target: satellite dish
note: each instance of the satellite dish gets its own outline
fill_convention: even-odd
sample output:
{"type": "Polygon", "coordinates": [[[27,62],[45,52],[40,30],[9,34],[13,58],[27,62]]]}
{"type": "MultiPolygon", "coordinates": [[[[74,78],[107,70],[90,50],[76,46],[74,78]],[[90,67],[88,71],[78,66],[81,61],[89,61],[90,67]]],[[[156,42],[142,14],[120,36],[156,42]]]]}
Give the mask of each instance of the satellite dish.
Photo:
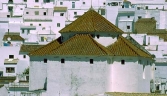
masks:
{"type": "Polygon", "coordinates": [[[12,39],[9,37],[6,39],[9,41],[12,39]]]}

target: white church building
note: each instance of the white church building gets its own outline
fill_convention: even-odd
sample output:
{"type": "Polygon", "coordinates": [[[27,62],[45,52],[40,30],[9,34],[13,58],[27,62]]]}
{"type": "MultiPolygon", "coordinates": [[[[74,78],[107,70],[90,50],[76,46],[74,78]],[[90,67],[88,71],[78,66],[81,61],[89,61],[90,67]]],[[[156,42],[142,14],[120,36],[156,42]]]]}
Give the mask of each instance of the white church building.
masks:
{"type": "Polygon", "coordinates": [[[139,93],[150,93],[150,81],[154,80],[154,61],[152,56],[139,47],[135,46],[135,44],[130,41],[122,36],[123,31],[107,20],[91,8],[76,20],[59,31],[61,35],[59,38],[36,50],[29,53],[30,58],[29,89],[31,91],[41,90],[45,90],[45,96],[89,96],[98,94],[102,94],[106,92],[116,92],[139,93]]]}

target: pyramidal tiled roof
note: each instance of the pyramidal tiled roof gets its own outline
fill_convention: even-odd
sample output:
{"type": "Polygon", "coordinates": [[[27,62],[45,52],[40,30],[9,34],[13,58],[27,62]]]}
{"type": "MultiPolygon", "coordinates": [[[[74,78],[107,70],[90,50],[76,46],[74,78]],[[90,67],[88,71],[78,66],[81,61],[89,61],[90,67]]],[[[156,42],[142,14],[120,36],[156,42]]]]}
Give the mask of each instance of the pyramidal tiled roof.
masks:
{"type": "Polygon", "coordinates": [[[122,34],[123,32],[123,31],[110,22],[98,13],[92,9],[89,10],[80,17],[64,28],[59,31],[60,33],[75,32],[79,32],[81,33],[86,32],[90,33],[91,32],[106,32],[117,33],[122,34]]]}
{"type": "Polygon", "coordinates": [[[90,36],[92,35],[86,34],[78,34],[74,36],[65,42],[60,45],[60,46],[55,49],[51,51],[50,51],[48,55],[100,55],[98,56],[107,55],[112,55],[110,51],[108,49],[97,42],[90,36]]]}
{"type": "Polygon", "coordinates": [[[128,40],[121,36],[119,36],[117,41],[109,46],[108,45],[108,49],[115,55],[113,56],[139,56],[148,58],[152,58],[152,56],[142,50],[134,45],[128,40]]]}
{"type": "Polygon", "coordinates": [[[46,45],[39,48],[29,53],[28,55],[33,56],[41,56],[46,55],[46,54],[59,46],[60,46],[60,44],[59,39],[62,37],[59,37],[59,38],[51,42],[46,45]]]}

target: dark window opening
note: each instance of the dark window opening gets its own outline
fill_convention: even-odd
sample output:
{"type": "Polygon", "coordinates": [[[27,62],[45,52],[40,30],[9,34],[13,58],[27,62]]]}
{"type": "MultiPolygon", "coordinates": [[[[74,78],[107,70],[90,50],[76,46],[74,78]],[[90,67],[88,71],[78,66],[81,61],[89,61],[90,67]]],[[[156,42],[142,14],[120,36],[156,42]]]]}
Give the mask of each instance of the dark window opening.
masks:
{"type": "Polygon", "coordinates": [[[44,42],[44,37],[41,37],[41,42],[44,42]]]}
{"type": "Polygon", "coordinates": [[[124,5],[122,5],[122,8],[124,8],[124,5]]]}
{"type": "Polygon", "coordinates": [[[63,5],[63,2],[60,2],[60,5],[63,5]]]}
{"type": "Polygon", "coordinates": [[[159,85],[157,85],[156,88],[156,90],[159,90],[159,85]]]}
{"type": "Polygon", "coordinates": [[[156,68],[155,69],[156,71],[156,68]]]}
{"type": "Polygon", "coordinates": [[[24,34],[24,30],[22,30],[22,34],[24,34]]]}
{"type": "Polygon", "coordinates": [[[148,9],[148,6],[146,6],[145,9],[148,9]]]}
{"type": "Polygon", "coordinates": [[[49,0],[44,1],[47,3],[48,3],[51,1],[49,0]]]}
{"type": "Polygon", "coordinates": [[[44,59],[44,63],[47,63],[47,59],[44,59]]]}
{"type": "Polygon", "coordinates": [[[100,37],[100,35],[97,35],[98,40],[100,37]]]}
{"type": "Polygon", "coordinates": [[[137,10],[140,10],[140,7],[137,7],[137,10]]]}
{"type": "Polygon", "coordinates": [[[125,60],[121,60],[121,64],[125,64],[125,60]]]}
{"type": "Polygon", "coordinates": [[[15,68],[13,67],[6,67],[6,73],[15,73],[15,68]]]}
{"type": "Polygon", "coordinates": [[[90,59],[90,64],[93,64],[93,59],[90,59]]]}
{"type": "Polygon", "coordinates": [[[141,19],[143,17],[139,16],[138,15],[138,19],[141,19]]]}
{"type": "Polygon", "coordinates": [[[126,16],[129,18],[130,18],[130,16],[126,16]]]}
{"type": "Polygon", "coordinates": [[[7,17],[10,17],[10,15],[7,15],[7,17]]]}
{"type": "Polygon", "coordinates": [[[85,4],[85,2],[82,3],[85,4]]]}
{"type": "Polygon", "coordinates": [[[155,8],[158,9],[158,7],[155,8]]]}
{"type": "Polygon", "coordinates": [[[30,24],[30,26],[33,26],[33,24],[30,24]]]}
{"type": "Polygon", "coordinates": [[[57,27],[60,27],[60,23],[57,23],[57,27]]]}
{"type": "Polygon", "coordinates": [[[35,2],[39,2],[39,0],[35,0],[35,2]]]}
{"type": "Polygon", "coordinates": [[[29,14],[29,12],[26,12],[26,14],[29,14]]]}
{"type": "Polygon", "coordinates": [[[130,29],[130,26],[127,26],[127,29],[130,29]]]}
{"type": "Polygon", "coordinates": [[[72,2],[72,8],[75,8],[75,2],[72,2]]]}
{"type": "Polygon", "coordinates": [[[74,12],[74,15],[77,15],[77,12],[74,12]]]}
{"type": "Polygon", "coordinates": [[[105,15],[105,10],[103,9],[101,9],[101,15],[105,15]]]}
{"type": "Polygon", "coordinates": [[[104,1],[103,5],[107,4],[105,3],[104,1]]]}
{"type": "Polygon", "coordinates": [[[44,12],[43,15],[46,15],[46,12],[44,12]]]}
{"type": "Polygon", "coordinates": [[[60,13],[60,16],[64,16],[64,13],[60,13]]]}
{"type": "Polygon", "coordinates": [[[27,2],[27,0],[24,0],[24,2],[27,2]]]}
{"type": "Polygon", "coordinates": [[[61,63],[65,63],[65,60],[63,59],[61,59],[61,63]]]}
{"type": "Polygon", "coordinates": [[[0,77],[4,76],[3,75],[3,71],[0,71],[0,77]]]}
{"type": "Polygon", "coordinates": [[[23,55],[23,58],[26,58],[26,55],[23,55]]]}
{"type": "Polygon", "coordinates": [[[14,55],[9,55],[9,59],[13,59],[14,57],[14,55]]]}
{"type": "Polygon", "coordinates": [[[41,24],[38,25],[41,26],[41,24]]]}

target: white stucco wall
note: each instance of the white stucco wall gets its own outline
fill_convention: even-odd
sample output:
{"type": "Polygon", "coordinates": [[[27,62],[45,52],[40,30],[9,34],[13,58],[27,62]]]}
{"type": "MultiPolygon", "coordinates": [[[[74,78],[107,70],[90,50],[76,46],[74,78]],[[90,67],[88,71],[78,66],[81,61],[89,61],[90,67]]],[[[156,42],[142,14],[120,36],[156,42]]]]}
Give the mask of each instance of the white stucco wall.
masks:
{"type": "MultiPolygon", "coordinates": [[[[112,84],[112,89],[111,87],[110,91],[115,92],[125,92],[142,93],[149,93],[150,91],[150,84],[151,76],[150,65],[146,65],[145,69],[144,69],[145,71],[143,71],[143,65],[142,64],[138,64],[138,61],[139,59],[134,57],[133,58],[131,57],[132,58],[125,57],[127,58],[120,57],[122,58],[117,59],[119,58],[114,58],[113,61],[114,61],[112,65],[112,81],[110,81],[112,84]],[[125,60],[125,64],[123,66],[120,61],[122,60],[125,60]],[[145,80],[143,77],[143,72],[144,72],[145,76],[145,80]]],[[[142,63],[146,64],[146,61],[142,59],[139,60],[141,60],[142,63]]]]}
{"type": "Polygon", "coordinates": [[[34,90],[43,89],[46,81],[46,75],[47,69],[46,71],[47,66],[46,63],[45,63],[42,61],[30,61],[30,65],[29,80],[29,89],[30,91],[34,90]]]}
{"type": "Polygon", "coordinates": [[[92,59],[89,57],[72,57],[74,58],[67,57],[63,59],[65,59],[65,63],[63,64],[61,64],[60,60],[62,59],[59,57],[55,57],[54,60],[56,61],[48,61],[47,66],[47,95],[50,96],[82,96],[91,96],[89,95],[104,93],[105,91],[105,83],[107,62],[105,58],[103,57],[101,57],[91,58],[94,59],[94,63],[92,64],[90,64],[89,59],[92,59]]]}
{"type": "Polygon", "coordinates": [[[8,96],[8,92],[6,88],[4,87],[6,86],[4,86],[0,88],[0,96],[8,96]]]}

